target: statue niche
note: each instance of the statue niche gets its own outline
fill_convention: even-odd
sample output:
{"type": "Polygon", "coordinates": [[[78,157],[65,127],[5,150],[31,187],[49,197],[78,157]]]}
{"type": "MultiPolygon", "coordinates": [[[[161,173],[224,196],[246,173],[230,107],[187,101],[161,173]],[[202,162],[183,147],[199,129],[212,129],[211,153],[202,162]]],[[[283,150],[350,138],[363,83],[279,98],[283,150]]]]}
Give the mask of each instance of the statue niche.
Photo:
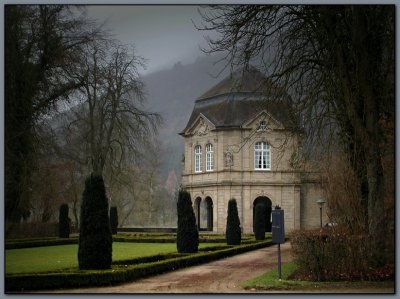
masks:
{"type": "Polygon", "coordinates": [[[231,151],[226,151],[225,154],[225,165],[226,167],[230,167],[233,166],[233,155],[231,151]]]}

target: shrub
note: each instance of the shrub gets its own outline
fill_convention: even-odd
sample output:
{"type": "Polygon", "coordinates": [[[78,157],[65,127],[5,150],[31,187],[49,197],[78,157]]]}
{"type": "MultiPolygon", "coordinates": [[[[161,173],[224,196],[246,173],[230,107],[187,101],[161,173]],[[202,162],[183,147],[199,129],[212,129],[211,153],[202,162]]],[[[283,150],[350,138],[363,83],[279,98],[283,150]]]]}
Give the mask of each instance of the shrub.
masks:
{"type": "Polygon", "coordinates": [[[117,234],[118,222],[118,216],[117,207],[114,206],[110,208],[110,222],[111,230],[112,234],[117,234]]]}
{"type": "Polygon", "coordinates": [[[299,267],[299,272],[307,275],[313,280],[321,281],[326,280],[335,280],[370,279],[372,273],[371,269],[368,265],[368,239],[366,235],[359,235],[349,234],[344,230],[333,228],[328,229],[316,230],[301,230],[292,233],[291,240],[293,255],[299,267]]]}
{"type": "Polygon", "coordinates": [[[265,229],[266,225],[265,212],[265,205],[261,204],[257,204],[255,207],[255,218],[254,225],[255,225],[254,229],[255,239],[258,240],[264,240],[265,238],[265,229]]]}
{"type": "Polygon", "coordinates": [[[226,236],[226,241],[228,245],[240,245],[241,241],[241,232],[239,216],[238,217],[237,203],[235,199],[231,199],[228,203],[228,213],[227,217],[226,236]]]}
{"type": "Polygon", "coordinates": [[[59,209],[59,237],[62,238],[69,238],[70,232],[70,220],[68,216],[69,208],[67,204],[62,204],[59,209]]]}
{"type": "Polygon", "coordinates": [[[103,178],[92,174],[92,175],[85,180],[85,187],[82,198],[80,221],[80,229],[78,255],[79,269],[108,269],[111,267],[112,255],[112,237],[108,213],[108,200],[106,196],[103,178]]]}
{"type": "Polygon", "coordinates": [[[179,191],[177,206],[178,217],[177,238],[177,249],[179,253],[194,253],[198,251],[199,239],[198,228],[197,230],[196,221],[193,209],[190,194],[184,190],[179,191]]]}

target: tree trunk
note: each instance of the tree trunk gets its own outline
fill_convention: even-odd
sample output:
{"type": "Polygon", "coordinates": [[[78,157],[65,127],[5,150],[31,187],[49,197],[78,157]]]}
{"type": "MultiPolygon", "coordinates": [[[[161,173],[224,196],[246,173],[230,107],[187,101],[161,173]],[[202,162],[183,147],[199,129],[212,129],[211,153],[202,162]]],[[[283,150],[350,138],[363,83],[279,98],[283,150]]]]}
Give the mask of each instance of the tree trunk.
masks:
{"type": "Polygon", "coordinates": [[[371,88],[365,85],[364,89],[366,113],[365,117],[366,127],[369,142],[364,144],[366,156],[366,167],[368,186],[368,228],[370,243],[371,262],[378,266],[383,265],[386,260],[386,222],[384,204],[384,186],[383,169],[381,161],[381,154],[380,147],[381,133],[379,127],[379,118],[377,106],[377,102],[380,95],[371,88]]]}
{"type": "Polygon", "coordinates": [[[367,164],[368,190],[369,188],[368,199],[368,225],[370,241],[370,251],[373,264],[379,266],[385,264],[386,254],[385,246],[386,234],[386,221],[383,200],[383,171],[379,160],[376,157],[371,159],[367,164]]]}

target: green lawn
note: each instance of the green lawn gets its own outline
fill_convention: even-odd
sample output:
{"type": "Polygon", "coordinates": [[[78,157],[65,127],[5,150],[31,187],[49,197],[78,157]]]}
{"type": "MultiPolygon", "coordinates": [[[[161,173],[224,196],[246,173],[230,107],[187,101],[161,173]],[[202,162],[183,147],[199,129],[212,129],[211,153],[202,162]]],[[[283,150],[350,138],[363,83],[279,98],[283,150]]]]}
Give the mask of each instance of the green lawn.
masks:
{"type": "Polygon", "coordinates": [[[281,280],[279,280],[278,269],[275,269],[265,273],[262,275],[253,279],[248,280],[241,284],[246,289],[254,288],[259,289],[276,289],[285,288],[289,286],[301,286],[309,282],[296,281],[288,280],[288,277],[298,268],[294,262],[290,262],[282,265],[281,270],[281,280]]]}
{"type": "Polygon", "coordinates": [[[282,265],[282,279],[278,280],[278,270],[276,269],[269,271],[258,277],[246,281],[242,283],[242,287],[246,289],[265,290],[290,290],[297,291],[318,290],[321,292],[326,292],[351,293],[361,289],[362,290],[370,290],[371,293],[387,292],[391,293],[392,288],[394,294],[394,281],[331,281],[321,282],[309,281],[291,280],[287,278],[297,269],[297,265],[293,262],[290,262],[282,265]]]}
{"type": "MultiPolygon", "coordinates": [[[[45,272],[58,270],[66,268],[78,267],[77,255],[78,247],[77,243],[69,245],[65,245],[41,247],[18,249],[5,250],[5,274],[22,273],[45,272]]],[[[118,242],[113,242],[113,261],[154,255],[159,254],[177,252],[175,243],[140,243],[118,242]]],[[[209,247],[219,245],[214,243],[201,243],[199,248],[209,247]]]]}

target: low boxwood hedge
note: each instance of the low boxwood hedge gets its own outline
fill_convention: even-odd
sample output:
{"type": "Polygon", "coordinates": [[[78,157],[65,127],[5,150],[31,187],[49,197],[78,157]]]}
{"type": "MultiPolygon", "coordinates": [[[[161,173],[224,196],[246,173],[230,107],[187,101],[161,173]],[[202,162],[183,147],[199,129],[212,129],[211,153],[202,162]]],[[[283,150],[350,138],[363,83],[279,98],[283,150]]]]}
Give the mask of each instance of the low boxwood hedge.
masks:
{"type": "Polygon", "coordinates": [[[72,238],[59,238],[45,239],[29,240],[29,239],[25,241],[9,241],[5,243],[5,249],[15,249],[28,248],[37,247],[50,246],[61,245],[76,244],[78,243],[78,239],[79,238],[76,237],[72,238]]]}
{"type": "Polygon", "coordinates": [[[112,270],[94,271],[90,270],[78,271],[67,271],[60,273],[28,274],[22,274],[6,275],[5,280],[5,289],[6,293],[45,289],[72,288],[94,286],[103,286],[116,284],[130,281],[147,276],[190,266],[211,261],[249,251],[273,245],[271,241],[266,241],[245,245],[227,247],[213,251],[208,248],[196,254],[177,254],[161,255],[139,259],[135,259],[127,261],[118,261],[118,263],[113,263],[112,270]]]}
{"type": "MultiPolygon", "coordinates": [[[[72,237],[68,238],[55,238],[33,239],[20,239],[18,240],[6,241],[5,245],[5,249],[16,249],[49,246],[61,245],[76,244],[78,243],[78,237],[72,237]]],[[[148,243],[176,243],[176,236],[153,236],[137,235],[135,236],[113,236],[113,242],[125,242],[148,243]]],[[[200,236],[200,243],[225,243],[226,241],[225,237],[219,237],[200,236]]],[[[246,244],[253,243],[255,242],[254,238],[243,238],[241,243],[246,244]]]]}
{"type": "MultiPolygon", "coordinates": [[[[126,260],[118,260],[113,262],[112,265],[133,265],[137,264],[155,262],[173,258],[182,257],[183,255],[184,254],[176,253],[168,253],[166,254],[159,254],[151,256],[144,257],[140,257],[126,260]]],[[[219,245],[221,246],[216,246],[203,248],[199,248],[198,252],[210,252],[230,248],[233,246],[223,245],[219,245]]]]}
{"type": "MultiPolygon", "coordinates": [[[[9,241],[5,243],[5,249],[16,249],[37,247],[50,246],[61,245],[74,244],[78,244],[78,240],[77,236],[72,238],[60,238],[44,239],[30,240],[30,239],[23,241],[22,240],[16,241],[9,241]]],[[[163,237],[159,238],[155,237],[145,237],[141,236],[135,237],[123,237],[115,236],[112,241],[119,242],[125,242],[148,243],[174,243],[176,239],[172,238],[167,238],[163,237]]]]}

